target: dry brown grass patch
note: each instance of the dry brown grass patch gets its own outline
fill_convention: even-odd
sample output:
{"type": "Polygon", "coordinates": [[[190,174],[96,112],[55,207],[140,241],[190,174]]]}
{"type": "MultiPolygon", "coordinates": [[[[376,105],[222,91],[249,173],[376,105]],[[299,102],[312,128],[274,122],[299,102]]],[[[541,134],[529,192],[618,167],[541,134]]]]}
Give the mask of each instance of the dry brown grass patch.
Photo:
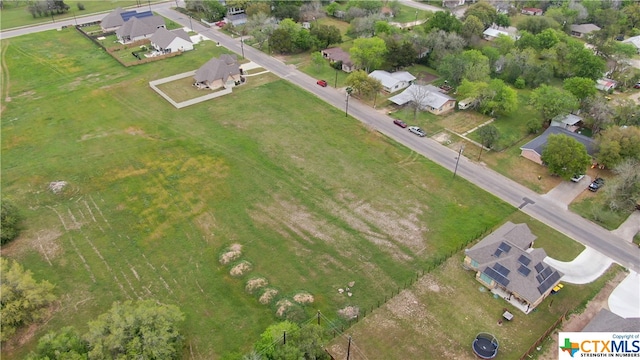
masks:
{"type": "Polygon", "coordinates": [[[267,286],[268,284],[268,280],[264,278],[253,278],[248,280],[245,287],[245,291],[251,294],[255,293],[258,290],[267,286]]]}
{"type": "Polygon", "coordinates": [[[359,307],[353,306],[348,306],[338,311],[339,316],[347,320],[354,319],[359,315],[359,307]]]}
{"type": "Polygon", "coordinates": [[[260,303],[265,305],[269,303],[277,296],[278,292],[278,290],[271,288],[267,288],[260,297],[259,300],[260,303]]]}
{"type": "Polygon", "coordinates": [[[237,277],[242,276],[248,272],[252,270],[252,264],[247,261],[242,261],[231,268],[230,273],[230,275],[237,277]]]}
{"type": "Polygon", "coordinates": [[[298,303],[300,304],[304,304],[313,303],[314,301],[314,296],[308,293],[299,293],[294,295],[293,300],[298,303]]]}
{"type": "Polygon", "coordinates": [[[279,317],[284,317],[284,316],[289,308],[293,306],[293,304],[290,300],[286,299],[280,299],[276,304],[277,307],[276,314],[279,317]]]}
{"type": "Polygon", "coordinates": [[[228,248],[229,249],[219,256],[219,261],[222,265],[226,265],[239,258],[242,254],[241,250],[242,246],[239,244],[233,244],[228,248]]]}

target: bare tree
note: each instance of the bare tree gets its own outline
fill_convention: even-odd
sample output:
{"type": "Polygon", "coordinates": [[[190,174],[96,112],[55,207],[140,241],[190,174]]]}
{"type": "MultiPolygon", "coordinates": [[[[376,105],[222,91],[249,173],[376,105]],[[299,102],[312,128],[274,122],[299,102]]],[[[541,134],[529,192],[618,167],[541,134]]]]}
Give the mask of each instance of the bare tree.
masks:
{"type": "Polygon", "coordinates": [[[411,100],[410,101],[410,106],[412,107],[414,114],[414,122],[417,118],[418,110],[422,110],[426,108],[424,104],[429,96],[431,96],[431,93],[425,85],[417,83],[410,86],[407,90],[409,92],[411,100]]]}
{"type": "Polygon", "coordinates": [[[593,135],[599,133],[607,124],[611,123],[615,115],[615,111],[606,98],[602,96],[595,96],[588,98],[585,102],[585,107],[589,115],[591,123],[593,135]]]}
{"type": "Polygon", "coordinates": [[[604,193],[606,201],[612,211],[631,211],[635,206],[637,201],[640,200],[640,162],[636,159],[628,159],[617,165],[613,170],[617,176],[606,184],[608,185],[604,187],[604,193]]]}

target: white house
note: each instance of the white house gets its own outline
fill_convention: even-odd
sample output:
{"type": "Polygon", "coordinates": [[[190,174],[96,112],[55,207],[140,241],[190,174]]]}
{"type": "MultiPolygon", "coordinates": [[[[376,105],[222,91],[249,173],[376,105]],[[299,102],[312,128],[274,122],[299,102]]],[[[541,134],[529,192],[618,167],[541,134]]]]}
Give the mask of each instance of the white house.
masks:
{"type": "Polygon", "coordinates": [[[441,92],[439,88],[431,85],[419,85],[413,84],[401,93],[390,98],[388,100],[400,106],[414,102],[419,102],[419,108],[422,110],[426,110],[436,115],[438,115],[454,109],[456,103],[455,99],[441,92]]]}
{"type": "Polygon", "coordinates": [[[517,29],[514,27],[510,27],[502,29],[498,29],[498,27],[494,24],[493,26],[486,29],[483,33],[483,38],[488,41],[492,41],[502,35],[510,37],[515,40],[517,40],[521,37],[517,33],[517,29]]]}
{"type": "Polygon", "coordinates": [[[164,28],[158,28],[150,39],[152,47],[158,52],[163,54],[180,51],[188,51],[193,50],[193,44],[188,34],[182,29],[177,29],[170,31],[164,28]]]}
{"type": "Polygon", "coordinates": [[[577,25],[571,25],[570,29],[571,31],[571,35],[577,37],[581,38],[588,34],[595,31],[599,31],[601,28],[594,24],[581,24],[577,25]]]}
{"type": "Polygon", "coordinates": [[[384,91],[391,93],[395,92],[399,90],[404,89],[411,85],[416,78],[413,75],[406,71],[401,71],[392,73],[382,70],[376,70],[369,74],[369,77],[376,79],[380,81],[383,87],[384,91]]]}

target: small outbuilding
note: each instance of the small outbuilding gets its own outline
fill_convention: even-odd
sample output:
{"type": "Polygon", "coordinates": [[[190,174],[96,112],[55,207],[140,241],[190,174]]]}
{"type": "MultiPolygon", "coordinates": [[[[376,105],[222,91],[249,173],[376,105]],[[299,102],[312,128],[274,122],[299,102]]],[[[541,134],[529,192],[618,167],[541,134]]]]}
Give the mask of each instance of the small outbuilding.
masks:
{"type": "Polygon", "coordinates": [[[577,37],[582,38],[586,35],[590,34],[590,33],[595,31],[599,31],[601,28],[594,24],[581,24],[577,25],[571,25],[570,29],[571,31],[571,35],[577,37]]]}

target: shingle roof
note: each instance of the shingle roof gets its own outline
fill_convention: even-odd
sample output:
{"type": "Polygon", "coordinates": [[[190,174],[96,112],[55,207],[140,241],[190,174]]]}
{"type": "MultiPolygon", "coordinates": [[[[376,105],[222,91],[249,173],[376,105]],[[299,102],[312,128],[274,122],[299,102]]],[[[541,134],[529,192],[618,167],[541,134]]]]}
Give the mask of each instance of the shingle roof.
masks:
{"type": "Polygon", "coordinates": [[[625,43],[629,43],[632,44],[639,49],[640,49],[640,35],[632,37],[631,37],[621,42],[625,43]]]}
{"type": "Polygon", "coordinates": [[[406,89],[406,90],[399,94],[388,99],[399,106],[419,99],[421,108],[431,107],[434,108],[440,108],[449,101],[454,99],[440,92],[440,91],[437,87],[430,85],[419,85],[413,84],[406,89]]]}
{"type": "Polygon", "coordinates": [[[493,37],[497,37],[500,35],[510,36],[510,34],[508,32],[492,28],[487,28],[483,33],[484,35],[493,37]]]}
{"type": "Polygon", "coordinates": [[[413,75],[406,71],[403,71],[391,73],[383,70],[375,70],[369,74],[369,76],[380,81],[384,87],[391,88],[399,82],[403,81],[408,82],[412,81],[416,79],[413,75]]]}
{"type": "Polygon", "coordinates": [[[101,26],[103,29],[107,29],[121,26],[124,22],[120,14],[125,11],[120,7],[117,7],[117,8],[107,15],[101,20],[101,26]]]}
{"type": "Polygon", "coordinates": [[[595,145],[593,139],[570,131],[565,129],[561,127],[554,126],[550,126],[542,134],[521,147],[520,149],[523,150],[527,149],[535,151],[537,154],[542,155],[542,152],[547,143],[548,137],[553,134],[563,134],[573,138],[584,145],[589,155],[592,156],[595,154],[595,145]]]}
{"type": "Polygon", "coordinates": [[[191,40],[187,33],[182,29],[177,29],[170,31],[163,28],[159,28],[155,32],[150,39],[151,42],[163,48],[168,47],[171,43],[175,39],[179,37],[191,43],[191,40]]]}
{"type": "Polygon", "coordinates": [[[146,17],[139,19],[135,17],[131,18],[120,27],[116,32],[116,34],[119,38],[128,37],[132,39],[141,36],[154,34],[159,27],[163,27],[165,25],[163,17],[157,16],[153,16],[149,17],[146,17]]]}
{"type": "Polygon", "coordinates": [[[587,34],[596,31],[600,30],[601,28],[593,24],[581,24],[579,25],[571,25],[570,30],[571,28],[571,31],[583,34],[587,34]]]}
{"type": "Polygon", "coordinates": [[[543,249],[530,249],[529,247],[536,238],[531,232],[526,224],[516,224],[508,222],[502,226],[470,249],[465,250],[466,255],[478,263],[477,267],[482,272],[510,291],[531,303],[535,302],[553,286],[559,281],[563,274],[542,261],[547,255],[543,249]]]}
{"type": "Polygon", "coordinates": [[[322,51],[333,61],[342,61],[345,65],[349,66],[353,65],[353,62],[351,61],[349,53],[340,48],[335,47],[337,48],[329,48],[322,51]]]}
{"type": "Polygon", "coordinates": [[[231,76],[240,74],[239,66],[236,55],[222,54],[219,59],[217,58],[213,58],[206,63],[197,70],[194,76],[195,82],[212,82],[219,79],[225,81],[231,76]]]}

